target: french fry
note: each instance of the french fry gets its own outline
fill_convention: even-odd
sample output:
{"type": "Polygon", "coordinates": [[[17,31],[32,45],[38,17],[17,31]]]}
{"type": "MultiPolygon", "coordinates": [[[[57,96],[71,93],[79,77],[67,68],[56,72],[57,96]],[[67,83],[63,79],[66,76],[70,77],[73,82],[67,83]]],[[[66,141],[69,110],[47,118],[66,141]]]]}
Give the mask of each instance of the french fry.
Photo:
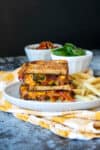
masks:
{"type": "Polygon", "coordinates": [[[83,96],[79,95],[76,95],[75,98],[80,101],[81,100],[87,101],[96,100],[98,99],[96,96],[92,95],[83,96]]]}
{"type": "Polygon", "coordinates": [[[71,75],[72,80],[74,85],[75,85],[76,88],[74,90],[75,96],[77,100],[85,100],[83,101],[91,100],[95,100],[100,98],[100,77],[93,77],[93,75],[86,73],[78,73],[71,75]]]}
{"type": "Polygon", "coordinates": [[[84,83],[84,86],[94,93],[95,95],[100,96],[100,90],[99,90],[92,85],[88,83],[84,83]]]}

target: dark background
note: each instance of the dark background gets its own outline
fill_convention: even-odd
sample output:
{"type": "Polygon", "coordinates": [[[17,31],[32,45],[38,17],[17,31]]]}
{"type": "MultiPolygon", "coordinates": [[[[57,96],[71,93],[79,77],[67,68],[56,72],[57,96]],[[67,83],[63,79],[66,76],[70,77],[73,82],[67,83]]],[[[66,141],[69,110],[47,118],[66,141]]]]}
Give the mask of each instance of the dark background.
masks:
{"type": "Polygon", "coordinates": [[[9,56],[24,55],[24,46],[28,44],[39,42],[43,40],[51,40],[51,41],[63,44],[65,42],[72,42],[83,48],[93,49],[100,48],[100,0],[0,0],[0,56],[9,56]]]}

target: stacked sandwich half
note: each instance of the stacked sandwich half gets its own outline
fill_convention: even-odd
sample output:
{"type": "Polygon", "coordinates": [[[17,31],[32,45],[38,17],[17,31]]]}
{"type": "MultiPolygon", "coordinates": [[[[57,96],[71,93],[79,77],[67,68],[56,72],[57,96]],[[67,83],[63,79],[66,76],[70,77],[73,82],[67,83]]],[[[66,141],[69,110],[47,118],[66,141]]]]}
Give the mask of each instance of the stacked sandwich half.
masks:
{"type": "Polygon", "coordinates": [[[20,90],[20,94],[21,98],[28,100],[48,101],[53,101],[51,102],[60,101],[74,101],[72,89],[73,88],[70,79],[69,81],[68,70],[68,65],[66,61],[60,60],[51,60],[49,61],[36,61],[25,63],[21,68],[19,72],[19,80],[21,81],[20,90]]]}

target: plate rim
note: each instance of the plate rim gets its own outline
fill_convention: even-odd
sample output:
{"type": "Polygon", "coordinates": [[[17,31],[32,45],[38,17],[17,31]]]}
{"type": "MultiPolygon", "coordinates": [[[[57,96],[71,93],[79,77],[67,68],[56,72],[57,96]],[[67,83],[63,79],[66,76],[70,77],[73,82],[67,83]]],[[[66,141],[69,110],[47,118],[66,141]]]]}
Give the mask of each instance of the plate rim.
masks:
{"type": "Polygon", "coordinates": [[[46,101],[48,102],[42,101],[43,102],[34,100],[33,101],[31,100],[27,100],[19,98],[14,97],[10,95],[7,93],[7,89],[11,87],[12,86],[19,84],[21,83],[18,81],[17,82],[13,82],[13,83],[7,85],[4,89],[4,96],[7,97],[11,98],[12,99],[13,98],[17,100],[17,101],[21,101],[20,100],[24,102],[28,103],[32,102],[31,103],[33,102],[37,104],[43,104],[41,105],[46,104],[54,104],[52,105],[60,104],[58,105],[67,104],[71,104],[69,105],[73,104],[77,104],[75,103],[79,104],[82,103],[80,104],[85,103],[87,104],[88,103],[95,102],[99,102],[100,100],[99,98],[95,100],[87,101],[79,100],[81,101],[69,102],[52,102],[46,101]]]}

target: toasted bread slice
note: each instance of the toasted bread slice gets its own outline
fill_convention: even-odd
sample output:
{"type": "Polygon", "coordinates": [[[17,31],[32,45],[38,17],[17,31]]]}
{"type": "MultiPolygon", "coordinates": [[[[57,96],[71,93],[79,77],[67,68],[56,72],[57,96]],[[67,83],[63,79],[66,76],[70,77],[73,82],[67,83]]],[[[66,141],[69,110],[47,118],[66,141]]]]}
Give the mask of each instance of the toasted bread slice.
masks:
{"type": "Polygon", "coordinates": [[[24,64],[19,72],[19,76],[22,74],[28,73],[32,73],[39,74],[37,73],[42,74],[61,74],[65,75],[68,74],[68,65],[67,61],[61,60],[50,60],[48,61],[42,60],[38,61],[35,61],[27,63],[24,64]]]}
{"type": "Polygon", "coordinates": [[[65,85],[55,86],[35,86],[27,85],[29,90],[31,91],[35,90],[33,91],[39,91],[37,90],[41,91],[54,90],[63,90],[72,91],[73,87],[69,84],[65,85]]]}

